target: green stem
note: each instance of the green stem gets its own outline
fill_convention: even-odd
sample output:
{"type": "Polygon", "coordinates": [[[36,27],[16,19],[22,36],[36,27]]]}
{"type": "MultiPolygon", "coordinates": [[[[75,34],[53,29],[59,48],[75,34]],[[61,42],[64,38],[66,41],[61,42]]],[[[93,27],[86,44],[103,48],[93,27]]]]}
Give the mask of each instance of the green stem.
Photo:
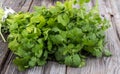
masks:
{"type": "Polygon", "coordinates": [[[6,41],[1,31],[1,27],[2,25],[0,23],[0,36],[1,36],[3,41],[6,42],[6,41]]]}

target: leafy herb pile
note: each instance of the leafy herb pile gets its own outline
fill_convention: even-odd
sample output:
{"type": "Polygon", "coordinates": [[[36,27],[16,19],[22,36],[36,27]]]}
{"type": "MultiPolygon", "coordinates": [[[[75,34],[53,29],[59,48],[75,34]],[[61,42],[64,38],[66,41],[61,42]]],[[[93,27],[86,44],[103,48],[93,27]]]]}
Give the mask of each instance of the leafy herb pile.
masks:
{"type": "Polygon", "coordinates": [[[80,3],[80,9],[71,7],[76,2],[71,1],[67,1],[63,4],[59,2],[57,2],[55,6],[50,7],[49,9],[45,7],[36,7],[34,12],[32,13],[19,13],[11,15],[7,18],[3,25],[7,25],[6,26],[9,30],[8,43],[9,41],[9,47],[16,56],[16,57],[13,62],[17,65],[19,70],[23,70],[36,66],[41,66],[45,64],[46,64],[47,60],[53,60],[63,64],[66,64],[67,66],[78,67],[85,65],[85,58],[91,55],[97,57],[102,57],[103,54],[110,55],[111,55],[108,51],[104,53],[104,49],[105,41],[104,43],[105,36],[104,31],[108,28],[108,24],[106,20],[100,18],[98,11],[95,7],[88,12],[85,7],[84,2],[85,0],[80,0],[79,5],[80,3]]]}

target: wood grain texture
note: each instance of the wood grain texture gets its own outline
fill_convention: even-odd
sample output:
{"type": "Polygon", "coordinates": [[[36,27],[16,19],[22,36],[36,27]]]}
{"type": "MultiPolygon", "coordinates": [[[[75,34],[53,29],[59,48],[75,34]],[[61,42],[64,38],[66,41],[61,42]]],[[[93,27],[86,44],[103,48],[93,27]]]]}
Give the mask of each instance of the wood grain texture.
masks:
{"type": "Polygon", "coordinates": [[[12,52],[10,52],[8,59],[6,62],[6,63],[3,70],[2,70],[1,74],[43,74],[44,68],[45,67],[36,67],[29,69],[25,71],[20,72],[22,71],[18,71],[17,67],[14,65],[12,61],[15,56],[14,57],[12,52]]]}
{"type": "MultiPolygon", "coordinates": [[[[29,73],[34,74],[35,72],[39,72],[40,73],[40,69],[42,72],[42,69],[41,68],[36,68],[38,67],[29,70],[25,72],[19,72],[17,68],[12,62],[14,55],[11,53],[10,53],[8,58],[7,59],[6,64],[5,62],[4,68],[1,68],[2,65],[1,64],[3,64],[5,57],[7,57],[7,52],[9,51],[7,45],[7,43],[2,42],[2,39],[0,38],[0,69],[1,67],[0,72],[2,74],[31,74],[29,73]],[[36,69],[35,71],[33,70],[36,69]],[[39,69],[39,71],[37,70],[39,69]]],[[[31,7],[29,7],[32,1],[33,0],[18,0],[20,1],[16,0],[6,0],[5,2],[4,0],[3,6],[7,6],[10,7],[16,11],[26,11],[24,12],[29,11],[29,8],[31,7]]]]}
{"type": "Polygon", "coordinates": [[[31,5],[30,12],[34,11],[34,6],[44,6],[49,7],[53,5],[53,0],[33,0],[32,4],[31,5]]]}
{"type": "Polygon", "coordinates": [[[32,0],[7,0],[4,2],[4,6],[6,6],[10,7],[16,11],[16,12],[21,11],[28,11],[31,4],[32,0]]]}
{"type": "MultiPolygon", "coordinates": [[[[115,0],[118,9],[119,11],[120,12],[120,0],[115,0]]],[[[120,13],[119,14],[120,14],[120,13]]]]}
{"type": "MultiPolygon", "coordinates": [[[[0,1],[3,4],[3,7],[7,6],[10,7],[16,11],[22,11],[24,8],[21,7],[25,7],[25,5],[24,4],[29,1],[30,2],[30,0],[21,0],[21,1],[19,0],[19,1],[18,0],[0,0],[0,1]],[[18,1],[18,2],[17,1],[18,1]],[[21,8],[22,8],[22,9],[21,8]]],[[[8,57],[8,54],[9,54],[8,46],[7,43],[5,43],[2,40],[0,36],[0,70],[3,69],[1,67],[3,67],[5,63],[7,57],[8,57]]],[[[29,5],[27,6],[28,7],[29,5]]]]}
{"type": "Polygon", "coordinates": [[[119,6],[117,6],[117,2],[120,2],[120,0],[116,1],[117,0],[113,1],[115,0],[111,0],[111,4],[110,2],[111,6],[112,14],[113,14],[112,21],[114,22],[114,26],[118,37],[120,41],[120,15],[119,6]]]}
{"type": "Polygon", "coordinates": [[[106,39],[108,43],[107,44],[108,49],[110,49],[110,51],[111,51],[113,55],[111,57],[107,58],[103,58],[105,66],[105,70],[104,74],[119,74],[119,63],[118,65],[119,62],[118,61],[120,58],[116,56],[119,56],[120,52],[119,53],[120,47],[119,43],[120,45],[120,43],[117,35],[115,29],[115,25],[113,21],[112,20],[113,16],[114,16],[113,12],[111,8],[111,4],[110,1],[104,0],[101,1],[104,3],[104,7],[101,3],[100,6],[100,7],[104,9],[100,10],[102,13],[104,10],[104,14],[103,14],[110,22],[111,26],[106,33],[106,39]]]}
{"type": "MultiPolygon", "coordinates": [[[[112,55],[111,57],[93,58],[89,58],[86,60],[87,62],[86,66],[82,68],[75,68],[67,67],[67,69],[65,65],[62,65],[55,62],[49,62],[43,67],[35,67],[31,69],[27,70],[23,72],[19,72],[15,65],[12,62],[12,61],[14,57],[12,53],[10,52],[9,56],[7,60],[3,69],[2,70],[1,74],[120,74],[120,0],[98,0],[100,14],[102,18],[105,18],[109,20],[111,25],[109,29],[107,30],[105,34],[106,34],[106,41],[108,42],[106,46],[106,48],[110,49],[111,53],[112,51],[112,55]]],[[[57,0],[24,0],[5,0],[4,6],[9,6],[13,8],[14,10],[19,11],[33,11],[33,7],[36,6],[47,5],[47,7],[48,7],[55,4],[56,1],[59,1],[57,0]]],[[[3,63],[3,58],[4,60],[6,56],[8,51],[7,47],[7,43],[3,43],[0,38],[0,68],[3,63]],[[1,62],[2,60],[2,63],[1,62]]],[[[95,4],[95,0],[93,0],[89,3],[88,4],[88,10],[94,6],[95,4]]],[[[62,0],[63,3],[64,0],[62,0]]],[[[0,0],[3,1],[4,1],[4,0],[0,0]]]]}
{"type": "MultiPolygon", "coordinates": [[[[4,67],[5,62],[9,52],[7,47],[7,43],[4,43],[1,37],[0,35],[0,72],[2,68],[3,65],[4,67]]],[[[4,5],[5,0],[0,0],[0,4],[4,5]]]]}
{"type": "MultiPolygon", "coordinates": [[[[106,33],[106,41],[108,42],[106,47],[111,51],[113,55],[111,56],[113,57],[108,57],[96,58],[98,59],[94,58],[91,58],[87,59],[87,65],[85,67],[81,68],[72,68],[68,67],[67,70],[67,74],[120,74],[120,58],[117,56],[120,56],[120,44],[119,37],[116,30],[117,28],[120,32],[120,28],[118,27],[119,26],[120,26],[118,22],[120,22],[119,18],[118,20],[118,15],[119,13],[117,12],[117,8],[114,0],[99,0],[99,5],[100,13],[103,17],[104,19],[104,17],[108,19],[110,22],[111,26],[106,33]],[[116,16],[116,20],[115,18],[116,16]],[[116,25],[118,25],[117,27],[116,25]]],[[[96,3],[94,2],[93,0],[92,2],[96,3]]],[[[96,4],[92,4],[94,5],[96,4]]]]}
{"type": "Polygon", "coordinates": [[[4,43],[2,39],[0,37],[0,71],[2,69],[2,65],[3,66],[5,62],[9,52],[7,47],[7,43],[4,43]]]}
{"type": "Polygon", "coordinates": [[[34,0],[26,0],[21,8],[21,11],[26,12],[30,10],[31,5],[33,1],[34,0]]]}
{"type": "Polygon", "coordinates": [[[66,74],[66,66],[64,65],[59,64],[55,62],[48,62],[48,63],[45,67],[45,69],[44,74],[66,74]]]}
{"type": "Polygon", "coordinates": [[[3,74],[6,72],[8,66],[11,62],[11,61],[13,58],[14,57],[12,52],[11,51],[8,55],[7,59],[4,66],[2,67],[2,71],[0,73],[3,74]]]}
{"type": "MultiPolygon", "coordinates": [[[[2,70],[1,74],[44,74],[45,71],[46,74],[65,74],[66,67],[64,66],[66,65],[62,65],[55,63],[51,63],[53,62],[48,63],[45,67],[46,67],[46,70],[44,71],[44,67],[35,67],[33,68],[22,72],[18,71],[17,67],[13,64],[12,59],[13,61],[14,56],[12,52],[11,51],[7,60],[3,69],[2,70]],[[50,67],[47,67],[48,66],[50,67]]],[[[24,12],[28,11],[32,11],[34,6],[36,5],[37,6],[45,5],[49,6],[53,4],[54,3],[46,0],[45,1],[37,0],[31,0],[31,2],[28,2],[28,0],[25,0],[21,1],[23,0],[16,2],[15,1],[17,0],[10,0],[13,2],[10,2],[10,4],[6,1],[4,5],[4,6],[8,6],[12,8],[16,11],[26,11],[24,12]],[[16,5],[19,4],[21,5],[16,5]]]]}
{"type": "MultiPolygon", "coordinates": [[[[87,61],[86,66],[82,68],[72,68],[68,67],[67,70],[67,74],[104,74],[105,70],[105,67],[103,58],[89,58],[85,61],[87,61]]],[[[88,10],[92,8],[92,6],[96,5],[94,4],[95,2],[93,4],[93,0],[89,3],[88,4],[89,9],[88,10]]]]}
{"type": "Polygon", "coordinates": [[[5,0],[1,0],[0,3],[3,4],[5,0]]]}

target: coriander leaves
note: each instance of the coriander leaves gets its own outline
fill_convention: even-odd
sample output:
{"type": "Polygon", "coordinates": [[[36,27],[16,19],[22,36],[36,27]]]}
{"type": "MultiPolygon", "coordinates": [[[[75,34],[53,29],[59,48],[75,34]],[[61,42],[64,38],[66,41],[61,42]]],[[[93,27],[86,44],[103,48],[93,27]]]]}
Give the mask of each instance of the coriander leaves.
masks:
{"type": "Polygon", "coordinates": [[[88,0],[80,0],[80,9],[72,8],[73,1],[67,1],[63,4],[59,2],[57,2],[55,6],[50,7],[49,9],[45,7],[35,7],[35,11],[31,13],[20,13],[12,15],[11,15],[6,19],[5,23],[9,28],[9,33],[8,40],[9,44],[8,45],[11,50],[16,56],[15,60],[14,58],[14,63],[17,65],[19,70],[23,70],[36,66],[41,66],[45,64],[49,60],[54,60],[60,63],[66,64],[68,66],[77,67],[81,67],[85,65],[85,58],[91,55],[97,57],[102,57],[103,54],[108,56],[111,55],[108,50],[104,51],[105,42],[104,39],[105,39],[105,35],[104,33],[108,26],[105,19],[101,19],[98,12],[93,8],[88,13],[85,7],[84,8],[84,3],[90,1],[88,0]]]}

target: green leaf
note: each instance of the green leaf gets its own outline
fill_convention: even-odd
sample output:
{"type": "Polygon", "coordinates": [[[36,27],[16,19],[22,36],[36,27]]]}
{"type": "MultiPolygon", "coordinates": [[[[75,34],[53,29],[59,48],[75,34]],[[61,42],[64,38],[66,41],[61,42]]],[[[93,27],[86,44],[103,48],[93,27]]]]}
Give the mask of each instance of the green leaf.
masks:
{"type": "Polygon", "coordinates": [[[69,66],[73,65],[72,64],[72,57],[71,56],[67,56],[66,58],[65,56],[65,62],[64,63],[69,66]]]}
{"type": "Polygon", "coordinates": [[[45,60],[47,60],[48,56],[48,51],[44,51],[43,58],[45,60]]]}
{"type": "Polygon", "coordinates": [[[109,50],[105,49],[104,50],[104,55],[108,57],[112,55],[112,54],[109,50]]]}
{"type": "Polygon", "coordinates": [[[44,16],[39,16],[39,20],[40,24],[36,26],[41,29],[46,23],[46,20],[44,16]]]}
{"type": "Polygon", "coordinates": [[[50,35],[50,37],[51,41],[55,44],[60,44],[64,42],[66,40],[60,35],[50,35]]]}
{"type": "Polygon", "coordinates": [[[4,14],[4,11],[1,7],[0,10],[0,23],[1,21],[1,20],[4,14]]]}
{"type": "Polygon", "coordinates": [[[55,18],[49,18],[49,20],[47,22],[48,26],[52,27],[53,26],[55,25],[55,18]]]}
{"type": "Polygon", "coordinates": [[[30,18],[30,22],[33,23],[40,23],[40,16],[34,16],[30,18]]]}
{"type": "Polygon", "coordinates": [[[59,14],[57,18],[58,22],[59,23],[60,23],[64,26],[66,26],[69,22],[69,16],[66,14],[61,14],[60,16],[59,14]]]}
{"type": "Polygon", "coordinates": [[[30,61],[29,60],[29,65],[30,67],[34,67],[36,65],[37,59],[36,57],[32,57],[30,61]]]}
{"type": "Polygon", "coordinates": [[[66,1],[64,4],[65,9],[69,11],[73,10],[72,9],[73,1],[68,1],[70,2],[66,1]]]}
{"type": "Polygon", "coordinates": [[[8,47],[9,48],[13,51],[14,51],[18,50],[16,49],[19,45],[19,44],[15,38],[13,41],[9,42],[8,47]]]}
{"type": "Polygon", "coordinates": [[[29,65],[28,64],[28,62],[30,58],[30,56],[26,56],[28,57],[19,58],[17,57],[12,61],[16,64],[14,65],[17,65],[19,70],[22,71],[26,69],[25,66],[29,65]]]}
{"type": "Polygon", "coordinates": [[[48,36],[48,32],[52,29],[48,28],[43,28],[44,33],[43,31],[43,33],[45,41],[46,39],[47,41],[48,36]]]}
{"type": "Polygon", "coordinates": [[[18,46],[18,50],[14,53],[17,55],[21,57],[30,56],[29,53],[19,47],[18,46]]]}
{"type": "Polygon", "coordinates": [[[35,26],[33,25],[31,25],[26,28],[26,29],[28,33],[31,33],[34,29],[35,26]]]}
{"type": "Polygon", "coordinates": [[[32,51],[35,55],[36,57],[40,58],[42,56],[43,50],[42,51],[43,47],[43,44],[42,43],[38,45],[34,45],[36,46],[32,49],[32,51]]]}
{"type": "Polygon", "coordinates": [[[94,51],[92,52],[93,56],[100,57],[102,57],[102,51],[98,48],[94,48],[94,51]]]}
{"type": "Polygon", "coordinates": [[[86,0],[86,2],[89,2],[91,0],[86,0]]]}
{"type": "Polygon", "coordinates": [[[81,59],[81,61],[79,67],[82,67],[86,65],[86,63],[84,59],[81,59]]]}
{"type": "Polygon", "coordinates": [[[53,46],[52,47],[52,42],[49,40],[48,39],[47,46],[48,50],[51,51],[53,46]]]}
{"type": "Polygon", "coordinates": [[[77,67],[80,65],[81,61],[81,60],[78,54],[76,54],[72,56],[72,60],[73,60],[72,66],[77,67]]]}
{"type": "Polygon", "coordinates": [[[37,62],[38,66],[42,66],[46,64],[46,61],[44,60],[38,60],[37,62]]]}
{"type": "Polygon", "coordinates": [[[86,2],[87,3],[91,0],[79,0],[80,5],[81,4],[84,4],[86,2]]]}

